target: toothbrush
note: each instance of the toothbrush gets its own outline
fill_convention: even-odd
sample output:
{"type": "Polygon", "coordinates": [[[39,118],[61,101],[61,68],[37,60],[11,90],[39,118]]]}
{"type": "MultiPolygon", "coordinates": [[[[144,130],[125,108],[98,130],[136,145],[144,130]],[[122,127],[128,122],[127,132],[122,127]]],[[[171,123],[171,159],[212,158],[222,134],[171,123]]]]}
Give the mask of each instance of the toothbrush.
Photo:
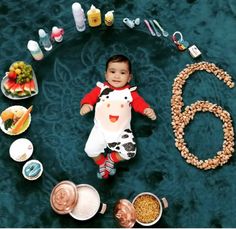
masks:
{"type": "Polygon", "coordinates": [[[157,37],[161,37],[161,35],[157,30],[152,20],[149,20],[149,22],[151,25],[156,34],[157,37]]]}
{"type": "Polygon", "coordinates": [[[157,27],[161,30],[162,34],[164,37],[168,37],[169,33],[163,29],[157,21],[157,20],[154,19],[153,21],[157,27]]]}
{"type": "Polygon", "coordinates": [[[155,34],[150,25],[148,21],[145,19],[144,22],[149,30],[152,36],[155,36],[155,34]]]}

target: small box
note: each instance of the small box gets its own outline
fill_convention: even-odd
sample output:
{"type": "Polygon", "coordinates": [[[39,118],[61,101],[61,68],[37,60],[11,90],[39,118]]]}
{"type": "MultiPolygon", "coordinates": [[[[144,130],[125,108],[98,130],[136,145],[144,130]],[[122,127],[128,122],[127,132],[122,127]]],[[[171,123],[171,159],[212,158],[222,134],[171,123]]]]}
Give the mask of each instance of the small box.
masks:
{"type": "Polygon", "coordinates": [[[201,51],[198,49],[196,45],[192,45],[192,46],[188,48],[190,55],[194,58],[196,58],[200,56],[201,55],[201,51]]]}

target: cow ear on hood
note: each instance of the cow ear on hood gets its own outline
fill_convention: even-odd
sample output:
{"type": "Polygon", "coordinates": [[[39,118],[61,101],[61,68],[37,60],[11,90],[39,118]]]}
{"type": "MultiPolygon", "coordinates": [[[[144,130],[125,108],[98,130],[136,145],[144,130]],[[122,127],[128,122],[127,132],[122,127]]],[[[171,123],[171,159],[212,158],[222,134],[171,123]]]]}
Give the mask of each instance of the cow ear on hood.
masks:
{"type": "Polygon", "coordinates": [[[135,91],[137,88],[137,86],[136,86],[129,88],[130,92],[135,91]]]}
{"type": "Polygon", "coordinates": [[[96,86],[102,89],[104,86],[104,84],[100,82],[98,82],[97,81],[96,86]]]}

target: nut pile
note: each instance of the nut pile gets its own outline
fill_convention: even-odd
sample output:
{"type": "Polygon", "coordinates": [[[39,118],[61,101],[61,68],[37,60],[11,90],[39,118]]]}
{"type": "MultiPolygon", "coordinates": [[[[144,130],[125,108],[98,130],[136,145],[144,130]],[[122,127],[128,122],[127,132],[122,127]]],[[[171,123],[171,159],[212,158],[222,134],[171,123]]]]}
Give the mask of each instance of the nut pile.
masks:
{"type": "Polygon", "coordinates": [[[216,104],[211,103],[207,101],[198,101],[185,108],[184,112],[181,112],[181,110],[184,105],[182,95],[182,90],[185,83],[189,76],[196,71],[200,71],[204,70],[215,75],[218,79],[223,80],[226,85],[230,88],[234,88],[234,84],[230,75],[222,69],[218,68],[215,64],[206,62],[200,62],[193,64],[189,65],[183,70],[179,73],[175,79],[173,84],[171,104],[172,114],[172,123],[173,131],[175,135],[175,143],[176,147],[180,150],[182,157],[186,159],[187,163],[191,164],[197,168],[206,170],[210,169],[214,169],[219,166],[221,166],[228,162],[234,151],[234,131],[230,114],[221,107],[216,104]],[[222,120],[223,124],[224,139],[223,144],[223,149],[216,154],[214,158],[210,158],[205,160],[199,160],[197,156],[190,152],[186,145],[184,138],[184,129],[189,122],[194,118],[195,113],[200,111],[205,112],[210,112],[222,120]]]}
{"type": "Polygon", "coordinates": [[[137,220],[142,223],[151,223],[155,221],[159,215],[160,213],[160,207],[159,203],[155,197],[151,195],[145,194],[144,195],[140,195],[134,202],[134,206],[136,214],[137,220]]]}

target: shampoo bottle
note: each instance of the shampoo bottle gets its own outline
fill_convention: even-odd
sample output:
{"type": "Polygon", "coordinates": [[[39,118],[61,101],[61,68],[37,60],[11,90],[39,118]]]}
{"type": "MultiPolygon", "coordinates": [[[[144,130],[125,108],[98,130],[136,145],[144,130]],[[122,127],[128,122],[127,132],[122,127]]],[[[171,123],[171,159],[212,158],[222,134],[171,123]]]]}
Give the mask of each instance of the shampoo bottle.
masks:
{"type": "Polygon", "coordinates": [[[99,9],[98,9],[93,5],[91,5],[91,7],[89,11],[87,12],[88,22],[89,26],[92,27],[96,27],[100,25],[101,25],[101,13],[99,9]]]}

